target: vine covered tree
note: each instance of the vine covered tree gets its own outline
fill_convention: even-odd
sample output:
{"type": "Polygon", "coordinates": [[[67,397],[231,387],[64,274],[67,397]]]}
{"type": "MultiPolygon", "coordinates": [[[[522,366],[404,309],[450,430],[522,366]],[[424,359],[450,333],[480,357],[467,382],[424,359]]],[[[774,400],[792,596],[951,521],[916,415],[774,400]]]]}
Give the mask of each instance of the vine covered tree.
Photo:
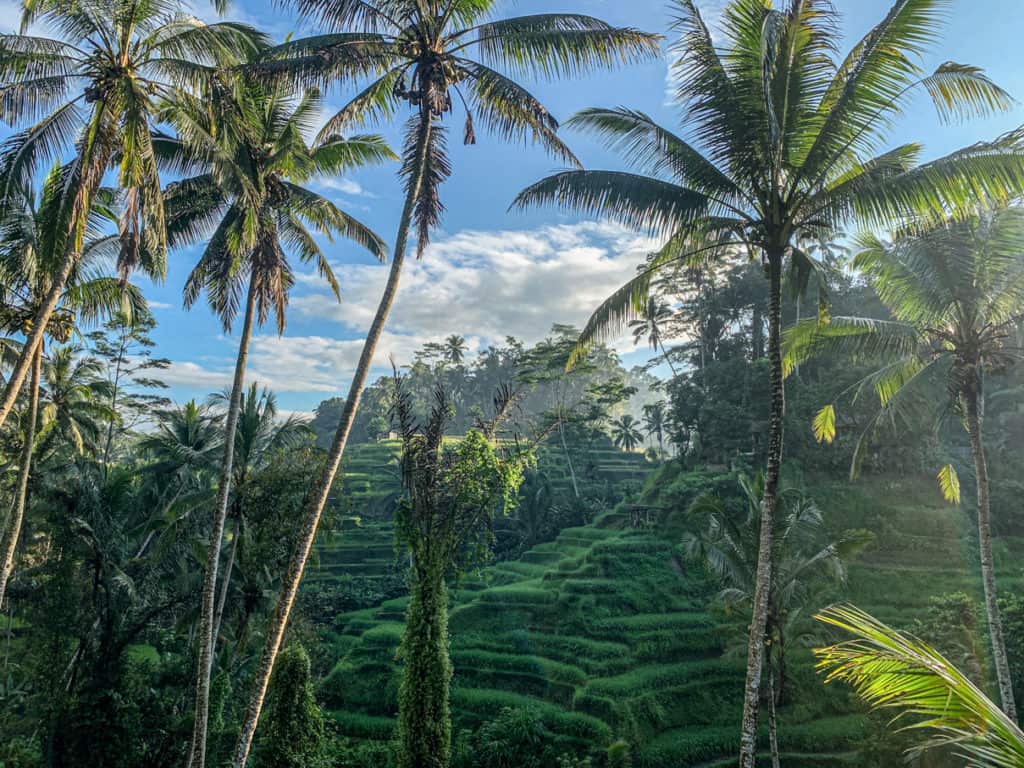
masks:
{"type": "Polygon", "coordinates": [[[675,101],[683,111],[690,136],[680,136],[643,113],[629,108],[591,108],[576,115],[567,124],[597,136],[620,153],[634,171],[569,170],[549,176],[521,192],[514,204],[518,209],[552,204],[593,216],[603,216],[664,237],[665,245],[638,275],[599,306],[584,331],[579,346],[611,333],[644,311],[653,275],[670,265],[703,263],[741,248],[763,264],[768,282],[768,354],[771,401],[757,592],[750,631],[739,768],[753,768],[770,574],[771,540],[783,450],[784,390],[781,353],[782,280],[787,260],[795,264],[791,272],[809,274],[816,268],[796,238],[829,233],[852,221],[881,226],[940,219],[973,206],[979,194],[998,201],[1014,196],[1024,187],[1024,146],[1018,134],[966,148],[921,164],[922,146],[911,142],[882,152],[890,128],[917,91],[927,92],[944,121],[1006,110],[1012,99],[976,67],[948,61],[929,74],[914,62],[938,40],[947,4],[941,0],[896,0],[886,17],[839,59],[838,13],[827,0],[733,0],[724,11],[721,42],[713,39],[693,0],[675,0],[675,101]]]}
{"type": "Polygon", "coordinates": [[[396,514],[397,537],[410,551],[410,599],[399,653],[404,663],[399,693],[398,760],[399,768],[447,767],[451,757],[451,725],[449,687],[452,671],[449,649],[447,579],[486,557],[491,536],[491,523],[496,515],[507,514],[514,504],[526,468],[534,461],[531,450],[513,449],[509,455],[496,445],[496,434],[514,402],[514,394],[504,389],[495,399],[495,414],[491,421],[469,432],[455,447],[444,447],[445,426],[450,416],[450,404],[442,389],[437,391],[429,418],[422,429],[416,424],[410,394],[398,378],[393,416],[402,436],[402,475],[405,492],[396,514]]]}

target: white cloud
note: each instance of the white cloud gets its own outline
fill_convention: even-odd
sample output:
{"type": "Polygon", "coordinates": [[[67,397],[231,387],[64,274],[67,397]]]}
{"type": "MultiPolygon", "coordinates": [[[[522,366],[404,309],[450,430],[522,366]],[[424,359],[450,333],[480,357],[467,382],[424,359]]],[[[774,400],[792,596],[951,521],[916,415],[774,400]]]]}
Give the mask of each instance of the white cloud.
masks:
{"type": "Polygon", "coordinates": [[[169,303],[151,300],[147,300],[147,305],[150,309],[154,309],[163,310],[173,309],[175,305],[169,303]]]}
{"type": "MultiPolygon", "coordinates": [[[[555,322],[581,325],[598,304],[635,273],[635,268],[656,243],[610,223],[586,222],[580,224],[549,226],[533,231],[465,231],[435,241],[421,260],[409,260],[387,327],[395,334],[441,338],[452,333],[473,333],[486,344],[513,335],[529,343],[541,339],[555,322]]],[[[365,331],[371,321],[387,275],[386,266],[336,265],[344,298],[340,305],[324,290],[294,298],[291,305],[306,317],[333,320],[353,331],[365,331]]],[[[311,275],[302,279],[315,286],[319,279],[311,275]]]]}
{"type": "MultiPolygon", "coordinates": [[[[455,332],[466,337],[471,354],[512,335],[530,344],[544,337],[554,322],[581,325],[600,302],[635,273],[635,268],[656,243],[610,223],[584,222],[579,224],[548,226],[536,230],[466,231],[437,239],[421,260],[409,259],[387,327],[375,355],[371,378],[387,373],[392,357],[400,366],[411,362],[414,352],[428,341],[438,341],[455,332]]],[[[251,348],[248,379],[279,392],[343,395],[347,390],[388,273],[387,266],[342,264],[334,266],[342,285],[344,301],[339,305],[315,274],[298,275],[307,292],[291,299],[292,309],[307,320],[338,324],[353,339],[332,338],[328,327],[325,335],[256,335],[251,348]]],[[[163,378],[170,384],[214,391],[230,384],[234,342],[224,338],[224,358],[212,361],[175,363],[163,378]]],[[[621,349],[633,349],[625,336],[621,349]]]]}
{"type": "Polygon", "coordinates": [[[377,196],[364,188],[361,184],[354,180],[349,178],[342,177],[340,178],[324,178],[314,181],[313,185],[321,189],[335,191],[345,195],[353,196],[368,197],[372,198],[377,196]]]}

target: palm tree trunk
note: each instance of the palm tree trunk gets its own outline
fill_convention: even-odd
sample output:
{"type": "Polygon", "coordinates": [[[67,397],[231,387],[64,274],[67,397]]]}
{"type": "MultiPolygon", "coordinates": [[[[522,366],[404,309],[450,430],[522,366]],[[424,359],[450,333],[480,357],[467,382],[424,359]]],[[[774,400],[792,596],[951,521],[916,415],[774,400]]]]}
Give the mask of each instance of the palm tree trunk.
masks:
{"type": "Polygon", "coordinates": [[[1004,641],[1001,616],[998,604],[992,548],[992,537],[990,521],[989,486],[986,457],[983,442],[978,390],[972,389],[966,393],[966,418],[975,466],[977,485],[977,511],[981,566],[986,610],[998,685],[1003,710],[1011,720],[1016,721],[1016,711],[1009,665],[1004,641]]]}
{"type": "Polygon", "coordinates": [[[30,382],[30,400],[24,433],[24,439],[15,502],[5,527],[3,543],[3,559],[0,565],[0,606],[2,606],[6,591],[6,586],[13,568],[15,555],[24,517],[34,447],[39,398],[42,346],[38,345],[32,357],[32,370],[30,382]]]}
{"type": "Polygon", "coordinates": [[[769,438],[761,516],[758,558],[751,624],[749,630],[746,684],[741,729],[740,768],[755,768],[759,697],[764,658],[764,642],[766,629],[772,564],[771,560],[773,529],[783,448],[783,427],[785,403],[781,355],[781,279],[783,252],[781,248],[768,252],[769,278],[769,329],[770,411],[769,438]]]}
{"type": "Polygon", "coordinates": [[[245,314],[225,425],[223,458],[220,473],[217,499],[209,541],[203,587],[200,625],[195,717],[190,757],[187,764],[193,768],[204,768],[205,761],[211,676],[215,646],[214,623],[218,565],[227,513],[233,468],[236,430],[244,387],[245,371],[255,312],[256,286],[254,277],[250,277],[245,314]]]}
{"type": "Polygon", "coordinates": [[[33,316],[32,325],[18,359],[6,383],[0,403],[0,428],[4,424],[32,367],[35,351],[41,347],[48,322],[59,302],[73,268],[80,258],[89,213],[93,200],[111,156],[111,143],[107,134],[110,128],[105,122],[106,105],[100,101],[94,108],[92,120],[86,131],[86,145],[82,148],[79,160],[82,171],[72,204],[69,231],[62,262],[53,277],[49,291],[33,316]]]}
{"type": "Polygon", "coordinates": [[[107,475],[109,467],[109,461],[114,435],[115,424],[117,417],[116,407],[120,384],[122,363],[126,350],[126,343],[124,337],[124,330],[122,329],[121,345],[118,350],[118,356],[115,368],[111,398],[111,413],[107,431],[102,461],[105,476],[107,475]]]}
{"type": "Polygon", "coordinates": [[[319,523],[341,461],[380,338],[397,293],[416,204],[420,194],[431,143],[432,125],[429,112],[423,110],[420,114],[416,152],[416,173],[409,181],[404,205],[396,237],[392,261],[385,289],[370,327],[323,471],[309,498],[293,554],[284,577],[254,680],[254,685],[246,711],[231,765],[235,768],[245,768],[271,676],[308,558],[315,539],[319,523]]]}
{"type": "Polygon", "coordinates": [[[559,422],[559,432],[562,445],[570,475],[575,498],[579,499],[580,495],[576,476],[570,453],[566,441],[564,431],[564,422],[560,417],[559,422]]]}
{"type": "Polygon", "coordinates": [[[658,345],[661,350],[661,352],[674,377],[678,377],[678,373],[671,361],[669,357],[666,349],[663,343],[659,338],[658,345]]]}
{"type": "Polygon", "coordinates": [[[241,533],[241,523],[240,518],[235,527],[227,563],[225,567],[215,613],[213,637],[216,639],[219,635],[221,625],[234,564],[236,559],[241,533]]]}
{"type": "Polygon", "coordinates": [[[778,744],[776,701],[774,678],[774,673],[769,667],[768,674],[768,681],[769,689],[768,693],[769,715],[769,737],[772,768],[780,768],[780,758],[778,744]]]}

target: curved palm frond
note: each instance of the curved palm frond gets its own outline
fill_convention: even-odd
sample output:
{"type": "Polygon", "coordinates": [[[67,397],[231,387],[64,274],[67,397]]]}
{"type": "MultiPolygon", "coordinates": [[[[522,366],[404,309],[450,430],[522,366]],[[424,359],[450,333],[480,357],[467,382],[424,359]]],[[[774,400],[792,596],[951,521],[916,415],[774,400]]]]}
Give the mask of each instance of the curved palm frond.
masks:
{"type": "Polygon", "coordinates": [[[928,738],[911,750],[915,753],[938,747],[949,747],[966,759],[988,766],[1010,768],[1024,764],[1024,733],[961,672],[939,653],[922,641],[893,629],[853,606],[834,606],[815,616],[823,623],[853,635],[853,639],[828,647],[815,649],[819,670],[826,674],[826,682],[838,681],[847,682],[870,707],[895,711],[897,720],[902,719],[907,723],[903,728],[930,734],[928,738]]]}

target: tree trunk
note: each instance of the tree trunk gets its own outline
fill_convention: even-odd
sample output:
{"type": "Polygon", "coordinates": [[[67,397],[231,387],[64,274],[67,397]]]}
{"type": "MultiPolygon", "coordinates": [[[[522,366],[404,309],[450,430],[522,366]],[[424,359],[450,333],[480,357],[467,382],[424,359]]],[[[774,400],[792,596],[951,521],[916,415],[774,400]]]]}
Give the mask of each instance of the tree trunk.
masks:
{"type": "Polygon", "coordinates": [[[6,591],[7,582],[13,570],[15,555],[24,517],[34,447],[40,388],[40,376],[42,356],[42,346],[38,345],[32,359],[32,370],[30,382],[30,402],[24,432],[24,440],[17,485],[15,502],[5,528],[3,542],[3,559],[0,565],[0,606],[2,606],[6,591]]]}
{"type": "Polygon", "coordinates": [[[0,399],[0,428],[4,425],[32,365],[33,355],[42,345],[47,325],[63,293],[72,270],[80,259],[89,211],[111,156],[111,137],[107,134],[111,127],[105,124],[106,107],[101,101],[94,108],[90,126],[86,129],[87,143],[82,149],[78,159],[83,170],[72,203],[69,237],[61,263],[53,277],[50,289],[34,315],[31,328],[0,399]]]}
{"type": "Polygon", "coordinates": [[[778,744],[777,717],[776,710],[776,697],[774,681],[774,673],[770,667],[768,670],[768,681],[769,689],[768,693],[769,715],[769,737],[772,768],[780,768],[780,758],[778,744]]]}
{"type": "Polygon", "coordinates": [[[218,637],[226,604],[233,568],[236,558],[242,531],[241,519],[239,518],[235,525],[231,546],[227,563],[225,567],[215,613],[213,635],[215,644],[218,637]]]}
{"type": "Polygon", "coordinates": [[[663,343],[659,339],[658,344],[661,350],[662,354],[672,373],[673,377],[678,377],[678,373],[673,364],[663,343]]]}
{"type": "Polygon", "coordinates": [[[452,672],[449,652],[447,592],[444,580],[444,569],[435,564],[415,574],[406,615],[406,624],[400,652],[403,666],[399,695],[398,742],[398,768],[447,768],[451,755],[451,727],[449,689],[452,672]]]}
{"type": "Polygon", "coordinates": [[[1016,711],[1008,660],[1004,641],[1001,616],[998,604],[992,548],[992,536],[990,522],[989,483],[986,458],[983,444],[981,418],[979,406],[980,392],[972,388],[965,396],[967,428],[969,432],[977,480],[977,516],[980,550],[980,558],[986,611],[997,679],[1003,711],[1016,723],[1016,711]]]}
{"type": "Polygon", "coordinates": [[[224,432],[224,448],[219,480],[217,500],[209,540],[202,595],[197,672],[195,717],[189,766],[193,768],[204,768],[206,749],[211,673],[215,646],[214,623],[216,589],[219,559],[228,507],[233,469],[236,430],[244,387],[245,371],[255,312],[256,287],[255,278],[250,277],[245,313],[224,432]]]}
{"type": "Polygon", "coordinates": [[[233,768],[245,768],[269,682],[310,552],[315,539],[321,515],[328,499],[372,364],[374,355],[396,295],[406,254],[407,241],[424,176],[424,169],[431,143],[432,125],[429,112],[421,111],[416,150],[418,172],[409,182],[395,243],[392,261],[386,286],[367,336],[325,465],[316,486],[312,489],[294,551],[283,580],[255,676],[253,690],[246,710],[232,762],[233,768]]]}
{"type": "Polygon", "coordinates": [[[110,453],[111,452],[117,415],[116,408],[121,376],[121,369],[126,349],[125,331],[122,329],[121,343],[118,349],[118,356],[115,369],[111,399],[111,415],[108,427],[102,461],[104,476],[108,474],[110,453]]]}
{"type": "Polygon", "coordinates": [[[755,768],[759,697],[764,658],[764,643],[768,612],[772,565],[771,561],[773,529],[783,448],[783,427],[785,404],[781,356],[781,280],[783,249],[768,252],[769,276],[769,323],[770,415],[769,438],[761,516],[758,558],[751,624],[749,630],[746,682],[741,729],[740,768],[755,768]]]}
{"type": "Polygon", "coordinates": [[[560,417],[559,422],[559,432],[562,445],[570,475],[575,498],[579,499],[580,495],[576,476],[570,453],[565,439],[564,428],[564,422],[560,417]]]}

